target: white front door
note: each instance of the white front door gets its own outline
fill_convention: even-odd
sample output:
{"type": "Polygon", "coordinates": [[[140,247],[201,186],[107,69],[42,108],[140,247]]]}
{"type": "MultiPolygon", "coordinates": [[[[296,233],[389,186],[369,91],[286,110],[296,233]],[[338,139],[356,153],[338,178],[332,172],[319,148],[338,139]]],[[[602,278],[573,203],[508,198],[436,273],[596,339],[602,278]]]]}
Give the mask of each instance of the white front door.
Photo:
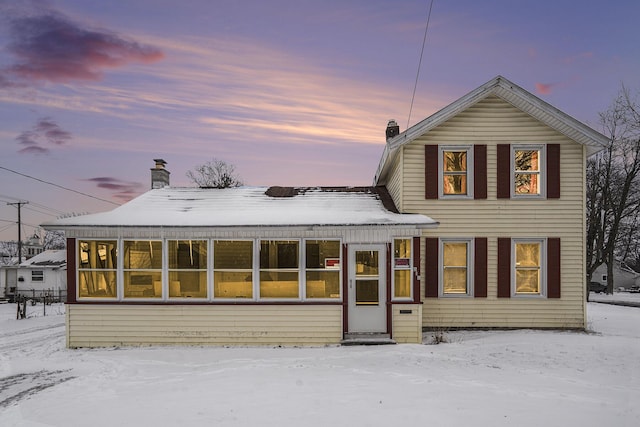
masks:
{"type": "Polygon", "coordinates": [[[352,333],[361,332],[387,332],[386,311],[386,245],[349,245],[349,262],[348,305],[348,332],[352,333]]]}

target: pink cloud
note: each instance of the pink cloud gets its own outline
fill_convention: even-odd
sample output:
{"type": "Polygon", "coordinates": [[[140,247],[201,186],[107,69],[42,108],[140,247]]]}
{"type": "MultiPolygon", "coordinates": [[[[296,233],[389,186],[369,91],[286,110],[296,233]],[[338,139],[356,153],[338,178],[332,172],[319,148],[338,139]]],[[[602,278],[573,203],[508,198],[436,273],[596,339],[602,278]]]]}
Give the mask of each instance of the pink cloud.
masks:
{"type": "Polygon", "coordinates": [[[9,33],[11,41],[6,49],[16,58],[16,62],[5,69],[5,73],[14,77],[13,81],[4,76],[0,82],[0,87],[18,86],[20,82],[47,81],[57,83],[62,83],[77,80],[101,80],[104,69],[120,67],[132,62],[150,63],[162,59],[164,54],[157,48],[126,39],[109,31],[86,28],[79,24],[54,11],[45,11],[44,14],[15,17],[9,17],[9,33]]]}
{"type": "Polygon", "coordinates": [[[19,153],[34,154],[49,154],[49,149],[42,147],[43,143],[58,145],[62,145],[72,139],[71,133],[64,130],[55,122],[50,118],[42,118],[29,130],[24,131],[15,138],[19,144],[28,146],[18,151],[19,153]]]}
{"type": "Polygon", "coordinates": [[[37,145],[31,145],[29,146],[24,148],[18,151],[18,153],[25,154],[33,154],[37,155],[48,154],[49,150],[46,148],[41,147],[37,145]]]}
{"type": "Polygon", "coordinates": [[[553,88],[558,84],[556,83],[550,83],[548,84],[536,82],[535,85],[536,93],[544,95],[547,95],[551,93],[553,88]]]}
{"type": "Polygon", "coordinates": [[[143,186],[140,183],[123,181],[114,177],[93,177],[85,180],[87,181],[95,183],[98,188],[109,190],[113,192],[112,197],[125,201],[131,200],[135,196],[139,195],[143,186]]]}

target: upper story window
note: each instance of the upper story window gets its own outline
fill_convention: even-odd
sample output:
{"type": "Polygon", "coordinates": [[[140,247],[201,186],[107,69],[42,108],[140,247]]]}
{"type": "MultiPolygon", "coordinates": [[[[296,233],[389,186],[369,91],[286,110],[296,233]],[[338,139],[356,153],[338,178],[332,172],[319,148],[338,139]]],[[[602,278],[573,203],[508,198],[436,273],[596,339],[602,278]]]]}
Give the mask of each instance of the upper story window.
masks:
{"type": "Polygon", "coordinates": [[[101,241],[91,240],[82,240],[78,242],[78,297],[116,298],[117,294],[116,278],[117,276],[117,241],[113,240],[105,240],[101,241]]]}
{"type": "Polygon", "coordinates": [[[545,150],[543,145],[513,145],[512,148],[511,160],[512,166],[511,170],[512,192],[513,197],[545,197],[545,177],[544,172],[545,150]]]}
{"type": "Polygon", "coordinates": [[[442,146],[438,148],[440,152],[439,161],[439,179],[440,197],[473,197],[473,150],[468,146],[442,146]]]}

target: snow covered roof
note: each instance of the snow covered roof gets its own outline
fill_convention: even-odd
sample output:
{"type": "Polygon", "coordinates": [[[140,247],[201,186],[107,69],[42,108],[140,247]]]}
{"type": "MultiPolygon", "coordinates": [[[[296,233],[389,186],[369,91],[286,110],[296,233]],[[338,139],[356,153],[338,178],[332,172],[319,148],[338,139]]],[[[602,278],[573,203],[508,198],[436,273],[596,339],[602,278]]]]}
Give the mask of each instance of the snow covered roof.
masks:
{"type": "Polygon", "coordinates": [[[109,212],[64,218],[43,224],[45,229],[63,229],[76,227],[99,226],[105,227],[122,226],[142,227],[149,226],[176,227],[241,227],[264,226],[366,226],[380,225],[425,228],[436,227],[439,223],[424,215],[399,213],[384,187],[328,187],[304,188],[282,187],[243,187],[223,189],[201,188],[166,188],[153,189],[109,212]]]}
{"type": "Polygon", "coordinates": [[[58,267],[66,264],[66,250],[47,250],[21,263],[19,267],[28,267],[33,266],[46,267],[44,266],[58,267]]]}

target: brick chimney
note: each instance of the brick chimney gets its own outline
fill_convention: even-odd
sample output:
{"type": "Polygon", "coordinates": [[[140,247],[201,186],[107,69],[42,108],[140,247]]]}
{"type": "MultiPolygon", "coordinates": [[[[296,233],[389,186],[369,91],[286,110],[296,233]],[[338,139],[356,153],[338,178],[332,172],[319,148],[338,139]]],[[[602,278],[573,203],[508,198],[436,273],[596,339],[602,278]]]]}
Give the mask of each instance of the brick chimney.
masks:
{"type": "Polygon", "coordinates": [[[391,119],[388,123],[386,130],[386,139],[387,141],[392,138],[398,135],[399,135],[400,131],[399,125],[398,125],[396,121],[397,120],[391,119]]]}
{"type": "Polygon", "coordinates": [[[170,172],[165,169],[166,162],[162,159],[154,159],[155,163],[155,168],[151,168],[151,189],[157,189],[167,187],[169,186],[170,182],[169,178],[170,172]]]}

